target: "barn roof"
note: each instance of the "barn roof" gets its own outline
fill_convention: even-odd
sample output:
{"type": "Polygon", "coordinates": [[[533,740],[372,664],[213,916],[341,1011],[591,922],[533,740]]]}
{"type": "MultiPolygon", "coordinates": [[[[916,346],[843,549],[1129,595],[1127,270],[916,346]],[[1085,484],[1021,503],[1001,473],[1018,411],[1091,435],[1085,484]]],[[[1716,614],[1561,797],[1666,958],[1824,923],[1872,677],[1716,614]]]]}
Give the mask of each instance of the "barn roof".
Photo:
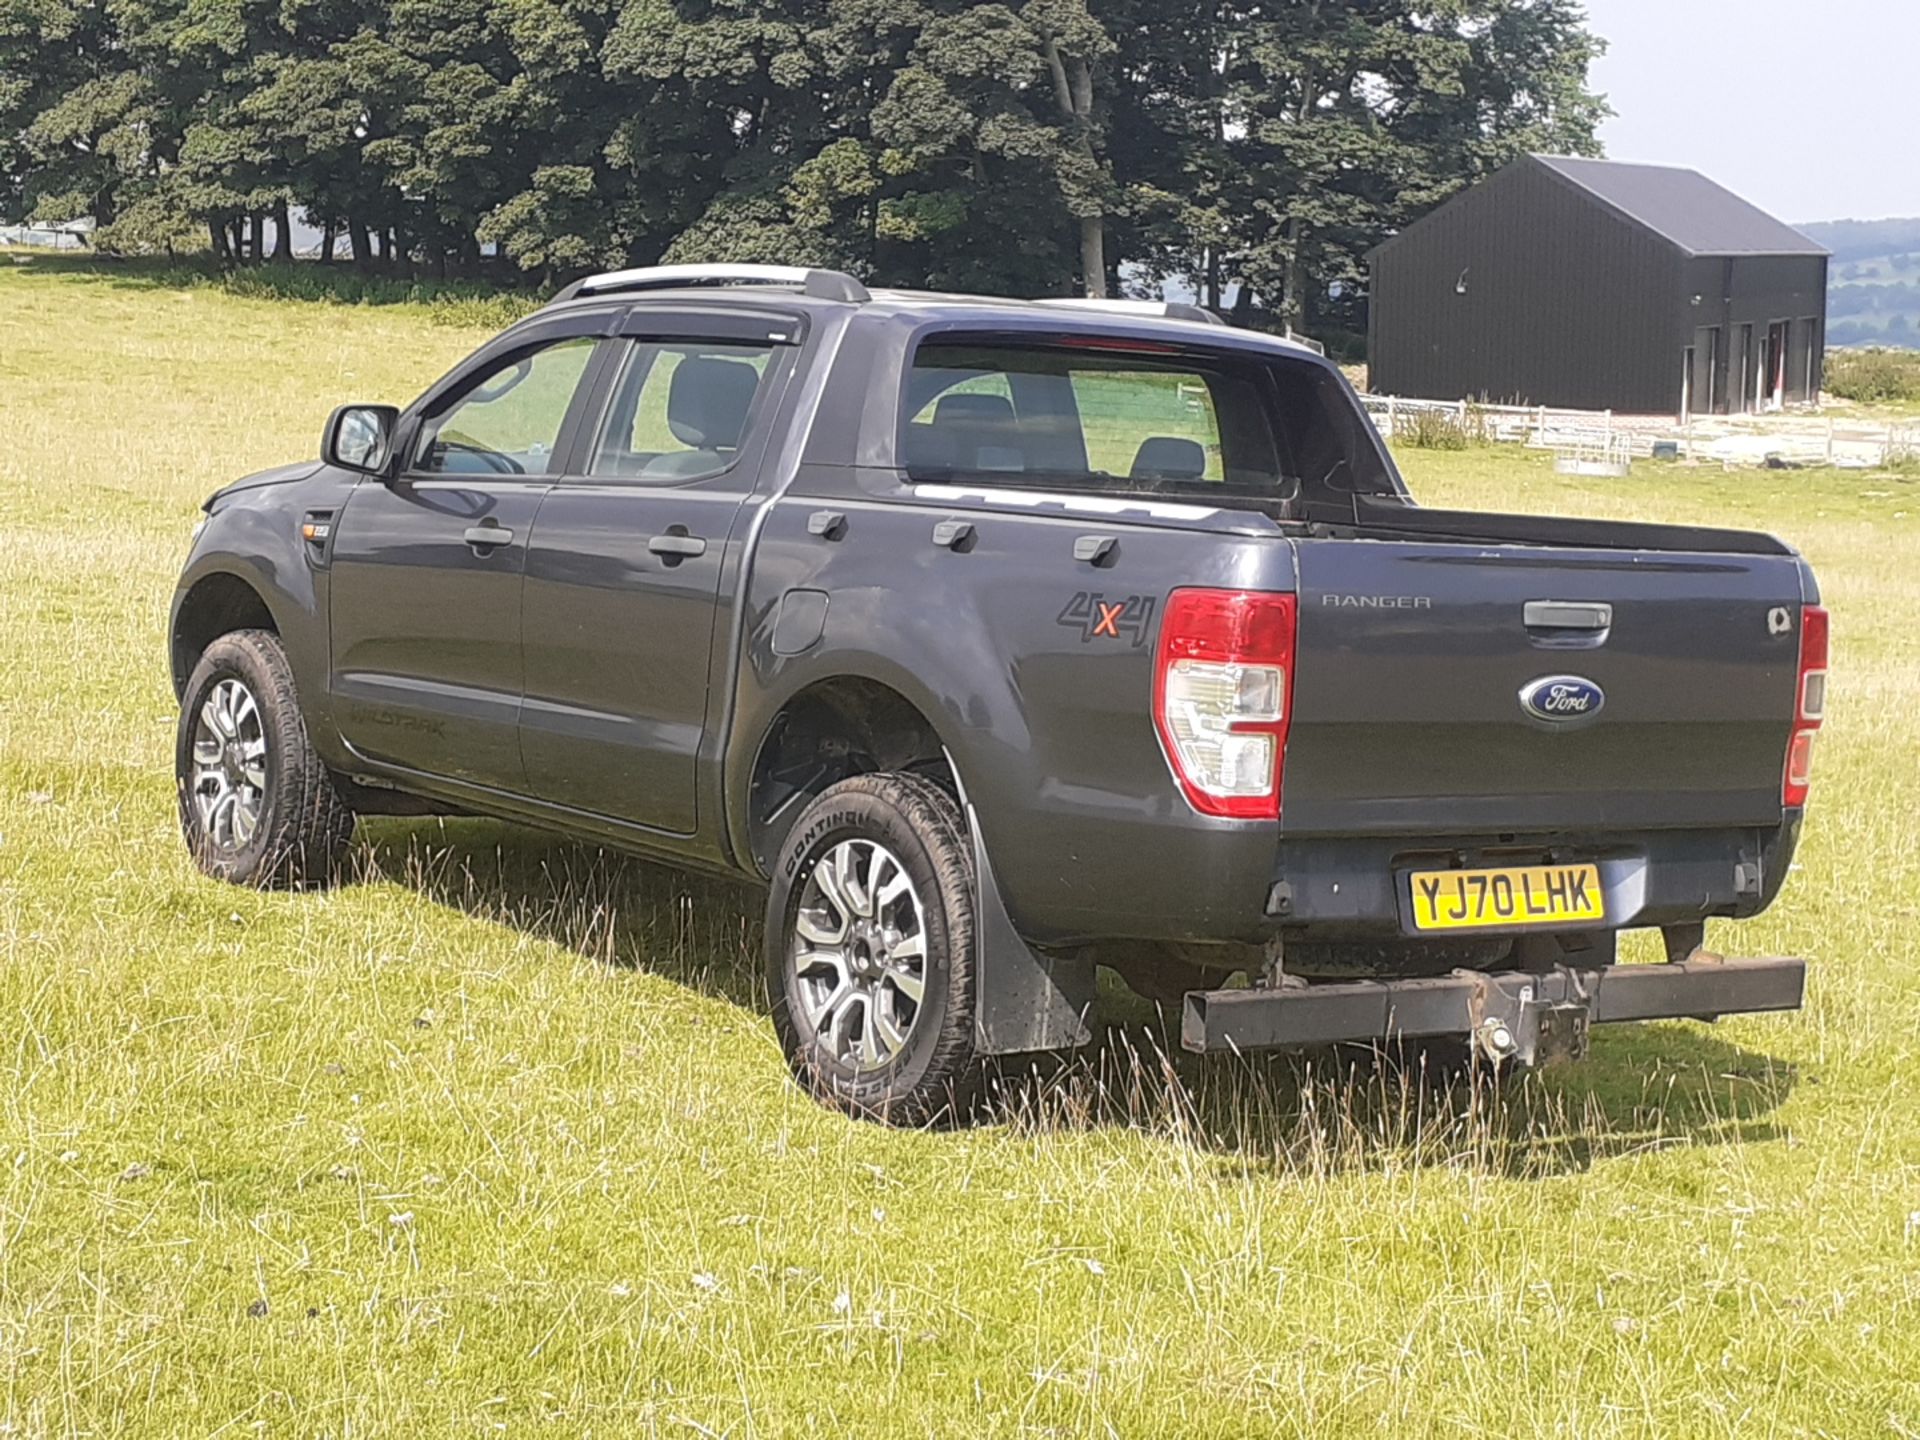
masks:
{"type": "Polygon", "coordinates": [[[1555,156],[1532,156],[1533,160],[1686,252],[1698,256],[1775,255],[1824,255],[1829,252],[1811,239],[1696,171],[1674,167],[1555,156]]]}
{"type": "Polygon", "coordinates": [[[1638,225],[1690,256],[1823,256],[1831,253],[1808,237],[1697,172],[1684,168],[1533,154],[1464,190],[1372,249],[1370,256],[1395,248],[1443,212],[1447,212],[1524,167],[1537,166],[1629,222],[1638,225]]]}

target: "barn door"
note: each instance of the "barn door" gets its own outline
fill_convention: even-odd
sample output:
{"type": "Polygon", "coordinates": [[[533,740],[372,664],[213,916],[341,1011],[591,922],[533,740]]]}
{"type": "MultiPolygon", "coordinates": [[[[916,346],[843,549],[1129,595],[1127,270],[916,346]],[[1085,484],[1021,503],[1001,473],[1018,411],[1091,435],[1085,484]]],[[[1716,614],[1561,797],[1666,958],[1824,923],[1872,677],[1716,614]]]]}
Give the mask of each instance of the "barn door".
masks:
{"type": "Polygon", "coordinates": [[[1730,409],[1738,413],[1744,413],[1758,408],[1758,389],[1754,350],[1755,340],[1754,327],[1750,322],[1740,325],[1738,347],[1738,369],[1733,382],[1734,389],[1730,409]]]}
{"type": "Polygon", "coordinates": [[[1719,413],[1723,408],[1723,394],[1720,381],[1721,363],[1721,330],[1717,327],[1701,327],[1696,332],[1694,344],[1688,351],[1692,358],[1690,390],[1692,408],[1703,414],[1719,413]]]}

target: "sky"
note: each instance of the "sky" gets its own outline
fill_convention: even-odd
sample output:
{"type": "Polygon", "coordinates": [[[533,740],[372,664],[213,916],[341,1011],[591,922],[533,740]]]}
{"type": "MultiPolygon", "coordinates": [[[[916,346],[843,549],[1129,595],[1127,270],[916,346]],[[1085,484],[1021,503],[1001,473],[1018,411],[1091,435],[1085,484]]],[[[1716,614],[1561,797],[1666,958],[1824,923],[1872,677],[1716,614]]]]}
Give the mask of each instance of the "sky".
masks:
{"type": "Polygon", "coordinates": [[[1611,159],[1671,164],[1696,169],[1788,222],[1920,216],[1920,0],[1586,0],[1591,29],[1609,41],[1609,53],[1593,67],[1592,82],[1618,114],[1600,132],[1611,159]]]}

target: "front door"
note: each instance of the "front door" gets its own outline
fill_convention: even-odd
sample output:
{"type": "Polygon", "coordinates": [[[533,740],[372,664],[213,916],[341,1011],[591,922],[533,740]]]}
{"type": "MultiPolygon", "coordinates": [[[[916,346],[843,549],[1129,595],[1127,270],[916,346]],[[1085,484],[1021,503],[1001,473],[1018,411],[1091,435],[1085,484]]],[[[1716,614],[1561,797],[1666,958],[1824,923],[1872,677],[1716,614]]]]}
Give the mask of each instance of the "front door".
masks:
{"type": "Polygon", "coordinates": [[[759,472],[770,416],[792,352],[778,327],[760,326],[760,334],[779,333],[780,339],[699,339],[657,334],[622,340],[623,354],[582,474],[558,482],[541,507],[528,557],[524,607],[526,687],[520,732],[530,794],[576,809],[683,836],[695,830],[698,757],[706,720],[720,586],[739,538],[735,524],[759,472]]]}
{"type": "Polygon", "coordinates": [[[523,788],[517,725],[522,686],[521,597],[529,537],[569,438],[570,420],[596,340],[573,335],[514,351],[434,406],[411,437],[402,470],[392,481],[363,480],[335,520],[330,552],[331,685],[340,733],[357,752],[382,764],[502,790],[523,788]]]}

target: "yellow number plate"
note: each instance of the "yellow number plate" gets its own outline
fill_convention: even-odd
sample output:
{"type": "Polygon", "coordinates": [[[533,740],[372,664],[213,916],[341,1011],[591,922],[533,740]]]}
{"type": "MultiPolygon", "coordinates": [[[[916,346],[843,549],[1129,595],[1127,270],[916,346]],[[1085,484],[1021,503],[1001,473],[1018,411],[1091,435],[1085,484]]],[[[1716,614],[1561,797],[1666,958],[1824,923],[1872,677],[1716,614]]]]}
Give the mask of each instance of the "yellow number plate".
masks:
{"type": "Polygon", "coordinates": [[[1476,929],[1603,921],[1606,915],[1597,866],[1585,864],[1498,869],[1415,872],[1410,876],[1413,920],[1416,930],[1476,929]]]}

